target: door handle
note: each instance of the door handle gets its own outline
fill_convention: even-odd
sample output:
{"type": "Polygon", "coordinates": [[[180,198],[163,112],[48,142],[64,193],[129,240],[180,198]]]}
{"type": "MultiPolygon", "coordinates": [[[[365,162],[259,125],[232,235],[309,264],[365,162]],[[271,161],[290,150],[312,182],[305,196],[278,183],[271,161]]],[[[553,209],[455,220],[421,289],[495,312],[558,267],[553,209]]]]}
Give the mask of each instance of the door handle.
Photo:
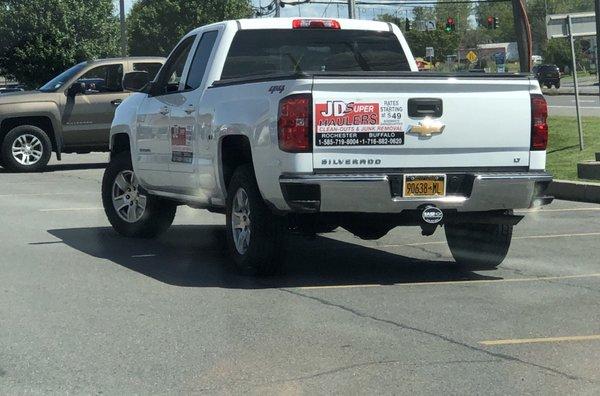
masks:
{"type": "Polygon", "coordinates": [[[170,109],[166,106],[162,108],[159,112],[161,114],[166,116],[166,115],[170,113],[170,109]]]}
{"type": "Polygon", "coordinates": [[[189,105],[184,111],[189,115],[190,114],[192,114],[195,110],[195,109],[193,105],[189,105]]]}
{"type": "Polygon", "coordinates": [[[113,106],[117,107],[118,106],[122,103],[122,99],[116,99],[110,102],[113,106]]]}

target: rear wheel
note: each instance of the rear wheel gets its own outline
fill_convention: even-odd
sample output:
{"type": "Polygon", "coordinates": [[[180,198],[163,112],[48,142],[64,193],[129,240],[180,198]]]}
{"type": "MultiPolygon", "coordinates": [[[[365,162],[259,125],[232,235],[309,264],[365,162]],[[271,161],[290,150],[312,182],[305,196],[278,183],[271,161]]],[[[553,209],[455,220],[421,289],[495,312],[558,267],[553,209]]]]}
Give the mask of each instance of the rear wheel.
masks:
{"type": "Polygon", "coordinates": [[[476,269],[494,269],[502,263],[508,253],[512,237],[513,226],[501,224],[445,224],[445,231],[448,245],[455,260],[459,265],[476,269]]]}
{"type": "Polygon", "coordinates": [[[228,249],[237,269],[244,274],[253,275],[270,275],[279,271],[281,267],[281,254],[285,231],[283,219],[273,214],[265,204],[259,191],[251,165],[243,165],[236,169],[228,188],[226,213],[228,249]]]}
{"type": "Polygon", "coordinates": [[[1,150],[2,164],[7,169],[18,172],[33,172],[41,170],[47,165],[51,157],[52,145],[49,137],[43,130],[35,126],[27,125],[23,125],[14,128],[6,135],[3,141],[1,150]]]}
{"type": "Polygon", "coordinates": [[[102,185],[102,197],[104,209],[109,221],[115,230],[124,236],[131,237],[151,238],[158,235],[167,230],[172,223],[176,212],[176,203],[151,195],[140,186],[132,167],[129,152],[122,152],[114,157],[110,162],[104,174],[102,185]]]}

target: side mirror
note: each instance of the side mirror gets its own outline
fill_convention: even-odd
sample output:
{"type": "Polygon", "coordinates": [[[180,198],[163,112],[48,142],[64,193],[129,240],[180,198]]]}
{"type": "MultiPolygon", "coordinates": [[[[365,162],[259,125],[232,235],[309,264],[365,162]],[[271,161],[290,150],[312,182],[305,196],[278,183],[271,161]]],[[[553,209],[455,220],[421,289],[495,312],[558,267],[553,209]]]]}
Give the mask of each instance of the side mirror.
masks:
{"type": "Polygon", "coordinates": [[[128,91],[137,92],[141,91],[150,81],[149,73],[145,71],[134,71],[126,74],[123,79],[123,88],[128,91]]]}
{"type": "Polygon", "coordinates": [[[86,92],[86,84],[82,82],[76,82],[70,86],[67,92],[68,96],[72,97],[78,95],[78,94],[82,94],[86,92]]]}

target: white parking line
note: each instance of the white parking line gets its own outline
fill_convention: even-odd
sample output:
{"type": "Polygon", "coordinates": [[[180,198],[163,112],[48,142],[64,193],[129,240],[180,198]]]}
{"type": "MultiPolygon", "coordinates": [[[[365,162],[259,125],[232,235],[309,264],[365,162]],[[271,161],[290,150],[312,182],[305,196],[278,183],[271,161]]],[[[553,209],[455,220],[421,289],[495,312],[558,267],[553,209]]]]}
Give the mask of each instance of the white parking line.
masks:
{"type": "Polygon", "coordinates": [[[91,207],[85,208],[59,208],[43,209],[39,209],[40,212],[48,212],[67,211],[77,211],[96,210],[101,210],[104,208],[100,207],[91,207]]]}
{"type": "Polygon", "coordinates": [[[50,193],[24,193],[4,194],[0,194],[0,197],[10,197],[31,196],[48,196],[69,195],[91,194],[96,194],[96,195],[100,194],[96,191],[94,192],[72,192],[50,193]]]}
{"type": "Polygon", "coordinates": [[[516,213],[534,213],[555,212],[560,212],[581,211],[600,211],[600,207],[587,207],[583,208],[577,208],[555,209],[533,209],[515,210],[516,213]]]}
{"type": "MultiPolygon", "coordinates": [[[[575,106],[574,106],[554,105],[552,106],[548,106],[548,108],[567,108],[575,110],[575,106]]],[[[600,107],[592,107],[586,106],[588,107],[580,106],[580,109],[595,109],[600,110],[600,107]]]]}
{"type": "Polygon", "coordinates": [[[558,276],[536,277],[523,278],[495,279],[447,281],[440,281],[418,282],[410,283],[410,282],[390,284],[369,284],[347,285],[317,286],[306,286],[295,288],[296,289],[306,290],[319,289],[334,289],[357,288],[379,287],[390,286],[401,286],[405,287],[410,286],[438,286],[453,285],[476,284],[503,283],[529,282],[544,281],[571,279],[575,279],[596,278],[600,277],[600,273],[592,273],[588,274],[568,275],[558,276]]]}
{"type": "MultiPolygon", "coordinates": [[[[538,235],[515,237],[513,237],[513,240],[541,239],[554,238],[562,238],[581,237],[596,236],[600,236],[600,232],[592,232],[590,233],[561,234],[538,235]]],[[[433,241],[431,242],[414,243],[404,244],[384,244],[373,246],[376,247],[402,247],[419,246],[441,244],[446,244],[446,241],[433,241]]]]}

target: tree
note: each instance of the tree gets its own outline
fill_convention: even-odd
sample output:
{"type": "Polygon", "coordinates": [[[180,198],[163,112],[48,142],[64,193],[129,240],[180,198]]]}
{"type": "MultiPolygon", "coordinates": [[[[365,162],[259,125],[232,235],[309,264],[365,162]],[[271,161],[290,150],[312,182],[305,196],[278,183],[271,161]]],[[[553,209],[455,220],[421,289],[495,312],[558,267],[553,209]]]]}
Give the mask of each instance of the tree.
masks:
{"type": "Polygon", "coordinates": [[[166,56],[180,39],[184,35],[192,29],[208,24],[224,20],[247,17],[251,15],[251,5],[249,0],[141,0],[134,4],[128,17],[129,47],[131,55],[159,55],[166,56]]]}
{"type": "Polygon", "coordinates": [[[424,32],[412,30],[406,34],[407,41],[415,57],[425,57],[426,47],[433,47],[435,54],[434,60],[438,62],[445,62],[447,55],[456,55],[460,39],[459,35],[452,33],[448,33],[439,28],[437,30],[424,32]]]}
{"type": "Polygon", "coordinates": [[[113,0],[0,0],[0,73],[7,77],[15,79],[29,87],[36,87],[44,83],[63,70],[84,60],[118,55],[118,21],[114,15],[113,0]]]}

